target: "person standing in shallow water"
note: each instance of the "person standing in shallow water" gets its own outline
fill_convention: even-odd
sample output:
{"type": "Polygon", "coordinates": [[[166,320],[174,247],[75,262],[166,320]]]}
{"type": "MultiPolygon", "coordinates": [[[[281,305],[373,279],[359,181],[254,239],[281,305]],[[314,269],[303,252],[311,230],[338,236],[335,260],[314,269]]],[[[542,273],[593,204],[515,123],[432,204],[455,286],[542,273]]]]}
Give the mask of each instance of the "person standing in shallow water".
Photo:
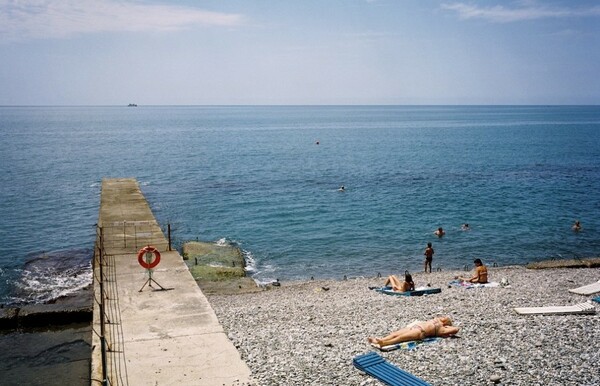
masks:
{"type": "Polygon", "coordinates": [[[424,252],[425,258],[424,269],[426,274],[429,266],[429,273],[431,273],[432,269],[432,259],[435,252],[434,251],[432,247],[432,243],[430,241],[427,245],[427,247],[424,252]]]}

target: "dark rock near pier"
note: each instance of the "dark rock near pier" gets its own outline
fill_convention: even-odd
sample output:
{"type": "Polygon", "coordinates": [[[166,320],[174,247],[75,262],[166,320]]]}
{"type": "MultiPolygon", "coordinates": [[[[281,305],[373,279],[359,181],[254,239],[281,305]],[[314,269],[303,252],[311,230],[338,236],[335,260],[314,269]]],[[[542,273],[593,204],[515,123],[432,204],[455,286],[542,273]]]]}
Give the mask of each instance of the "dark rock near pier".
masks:
{"type": "Polygon", "coordinates": [[[93,314],[92,291],[90,286],[73,294],[55,300],[51,303],[41,304],[29,304],[17,306],[12,306],[0,309],[0,330],[5,330],[27,328],[33,328],[53,326],[61,326],[76,323],[86,323],[91,322],[93,314]]]}
{"type": "Polygon", "coordinates": [[[600,267],[600,258],[595,258],[569,259],[552,260],[548,260],[536,262],[531,263],[527,264],[526,268],[531,269],[540,269],[563,268],[595,268],[600,267]]]}

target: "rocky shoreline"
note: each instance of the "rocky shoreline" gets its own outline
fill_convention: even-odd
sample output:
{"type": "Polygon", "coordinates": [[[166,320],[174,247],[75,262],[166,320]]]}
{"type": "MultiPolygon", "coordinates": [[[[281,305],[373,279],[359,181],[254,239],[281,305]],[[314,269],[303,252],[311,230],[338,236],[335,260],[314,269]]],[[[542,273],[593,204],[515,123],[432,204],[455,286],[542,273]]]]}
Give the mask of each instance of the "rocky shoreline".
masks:
{"type": "MultiPolygon", "coordinates": [[[[577,262],[553,261],[537,268],[515,267],[490,268],[490,280],[508,279],[511,287],[476,289],[448,288],[447,284],[454,276],[465,275],[465,271],[448,271],[412,274],[417,286],[429,285],[442,288],[441,294],[418,297],[387,296],[368,289],[382,284],[385,278],[353,278],[346,280],[324,280],[297,282],[282,282],[280,287],[250,285],[247,277],[199,282],[227,333],[252,371],[258,385],[377,385],[382,384],[352,367],[352,358],[372,350],[365,340],[367,336],[381,336],[416,319],[425,319],[444,314],[451,315],[461,330],[458,337],[430,345],[419,346],[416,350],[381,353],[388,361],[434,385],[600,385],[600,343],[594,336],[600,325],[600,315],[524,316],[515,313],[512,308],[524,306],[569,305],[583,302],[593,297],[571,294],[568,289],[600,280],[600,268],[573,268],[577,262]]],[[[47,304],[0,308],[0,322],[3,326],[2,343],[29,347],[29,352],[23,351],[18,364],[9,350],[2,362],[7,384],[21,384],[21,372],[33,364],[47,371],[58,371],[56,381],[72,384],[86,384],[85,374],[89,365],[89,344],[92,297],[89,288],[47,304]],[[54,348],[61,349],[61,361],[57,362],[54,348]]]]}
{"type": "Polygon", "coordinates": [[[92,335],[91,324],[93,308],[93,298],[91,286],[55,300],[51,303],[18,305],[8,306],[0,308],[0,346],[11,349],[0,350],[0,374],[2,374],[1,385],[66,385],[81,386],[90,384],[90,359],[92,335]]]}
{"type": "Polygon", "coordinates": [[[461,329],[459,337],[420,347],[413,351],[399,350],[380,354],[390,362],[436,386],[447,385],[595,385],[600,385],[600,341],[596,337],[600,324],[600,315],[527,316],[515,314],[513,307],[571,305],[587,301],[592,297],[573,294],[567,290],[600,280],[600,268],[562,268],[531,270],[521,267],[490,268],[490,280],[499,282],[504,277],[511,283],[509,287],[470,289],[448,287],[448,282],[464,271],[451,271],[412,274],[417,286],[429,285],[442,288],[441,294],[416,297],[388,296],[369,290],[369,286],[381,285],[385,278],[361,278],[338,281],[312,281],[297,283],[283,283],[281,287],[262,292],[231,295],[209,295],[209,299],[221,323],[251,369],[258,385],[380,385],[375,379],[353,368],[352,358],[373,350],[366,341],[367,336],[381,336],[418,319],[422,320],[441,315],[450,315],[461,329]]]}
{"type": "Polygon", "coordinates": [[[0,331],[5,330],[12,330],[67,325],[74,323],[91,323],[93,315],[92,287],[91,285],[70,295],[59,298],[50,303],[17,305],[9,306],[0,308],[0,331]]]}

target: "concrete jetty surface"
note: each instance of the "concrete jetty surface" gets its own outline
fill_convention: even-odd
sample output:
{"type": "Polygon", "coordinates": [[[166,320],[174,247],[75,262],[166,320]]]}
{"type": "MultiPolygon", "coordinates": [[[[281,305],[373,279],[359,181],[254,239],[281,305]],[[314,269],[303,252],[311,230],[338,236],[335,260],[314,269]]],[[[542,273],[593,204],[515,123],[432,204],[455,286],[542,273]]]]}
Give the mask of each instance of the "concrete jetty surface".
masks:
{"type": "Polygon", "coordinates": [[[95,265],[94,293],[97,301],[104,296],[105,326],[100,326],[100,305],[96,302],[94,306],[94,327],[91,384],[98,385],[107,377],[111,385],[219,385],[252,385],[249,369],[227,337],[212,308],[192,277],[178,252],[168,250],[168,242],[156,221],[135,179],[103,179],[102,186],[95,265]],[[150,244],[160,250],[161,262],[153,269],[152,277],[156,282],[148,282],[149,272],[140,265],[137,258],[138,249],[150,244]],[[102,329],[107,340],[106,371],[103,374],[100,333],[102,329]],[[102,295],[97,278],[104,277],[102,295]],[[102,253],[97,245],[103,245],[102,253]],[[101,254],[103,263],[98,262],[101,254]]]}

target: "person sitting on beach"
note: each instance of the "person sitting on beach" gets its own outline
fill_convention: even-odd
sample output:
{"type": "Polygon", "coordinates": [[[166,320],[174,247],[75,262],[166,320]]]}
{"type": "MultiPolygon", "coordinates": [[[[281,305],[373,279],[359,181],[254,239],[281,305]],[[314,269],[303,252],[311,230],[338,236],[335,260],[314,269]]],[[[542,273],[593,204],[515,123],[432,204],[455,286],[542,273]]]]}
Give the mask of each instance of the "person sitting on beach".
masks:
{"type": "Polygon", "coordinates": [[[458,279],[464,282],[475,283],[483,284],[488,283],[488,274],[487,267],[482,263],[481,259],[478,258],[474,260],[475,268],[474,275],[470,278],[460,278],[458,279]]]}
{"type": "Polygon", "coordinates": [[[581,230],[581,226],[579,221],[577,220],[576,220],[572,227],[572,230],[576,232],[581,230]]]}
{"type": "Polygon", "coordinates": [[[402,282],[394,275],[389,276],[385,282],[384,286],[389,286],[393,288],[391,290],[401,292],[414,291],[415,287],[413,280],[411,275],[406,270],[405,275],[405,280],[406,281],[402,282]]]}
{"type": "Polygon", "coordinates": [[[445,235],[445,232],[442,227],[440,227],[433,233],[436,235],[441,238],[441,237],[445,235]]]}
{"type": "Polygon", "coordinates": [[[459,328],[452,326],[452,321],[449,317],[445,316],[443,317],[439,317],[426,321],[416,321],[397,331],[393,332],[386,336],[381,338],[373,337],[368,337],[368,342],[381,348],[382,347],[404,342],[417,340],[421,340],[427,337],[446,337],[454,335],[459,332],[459,328]]]}

